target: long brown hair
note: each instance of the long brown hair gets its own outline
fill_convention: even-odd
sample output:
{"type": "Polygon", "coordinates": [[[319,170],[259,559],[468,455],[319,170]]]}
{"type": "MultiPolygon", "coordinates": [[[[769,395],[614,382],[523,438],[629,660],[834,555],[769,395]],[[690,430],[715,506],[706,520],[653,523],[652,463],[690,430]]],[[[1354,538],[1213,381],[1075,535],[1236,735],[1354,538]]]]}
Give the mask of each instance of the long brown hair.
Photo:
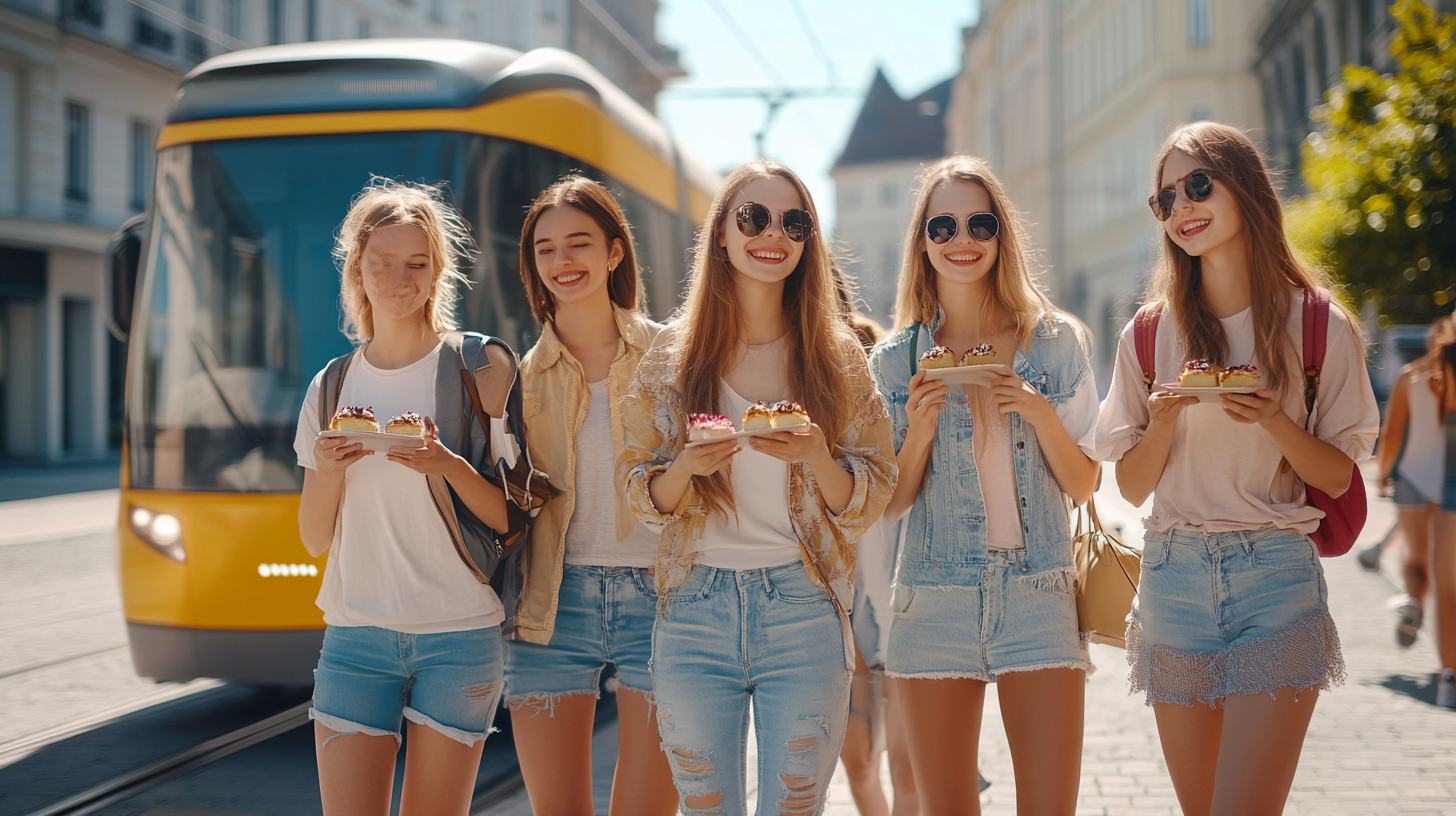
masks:
{"type": "Polygon", "coordinates": [[[914,213],[909,226],[898,284],[894,326],[898,330],[915,323],[929,324],[933,321],[938,301],[936,274],[924,245],[931,194],[942,185],[958,182],[976,183],[987,192],[994,213],[1002,225],[998,235],[998,258],[990,274],[991,284],[983,318],[995,323],[1008,320],[1014,324],[1019,347],[1024,347],[1030,343],[1036,321],[1050,318],[1054,307],[1037,285],[1026,243],[1026,232],[1021,216],[985,160],[965,155],[956,155],[942,159],[920,172],[914,213]]]}
{"type": "Polygon", "coordinates": [[[1438,399],[1438,419],[1443,421],[1447,411],[1447,402],[1446,393],[1452,377],[1456,375],[1456,317],[1448,315],[1436,320],[1430,327],[1425,336],[1426,354],[1414,362],[1414,368],[1419,371],[1428,371],[1430,375],[1429,386],[1438,399]]]}
{"type": "MultiPolygon", "coordinates": [[[[1321,269],[1306,267],[1293,252],[1284,234],[1282,208],[1259,152],[1251,140],[1239,129],[1213,122],[1200,122],[1181,126],[1166,138],[1154,164],[1154,190],[1161,188],[1164,165],[1174,150],[1188,154],[1230,191],[1238,207],[1245,230],[1256,356],[1265,370],[1265,383],[1282,396],[1295,382],[1300,369],[1297,350],[1288,330],[1294,289],[1332,288],[1329,276],[1321,269]]],[[[1227,364],[1228,341],[1221,323],[1201,297],[1201,259],[1189,255],[1163,230],[1161,256],[1153,271],[1148,302],[1160,302],[1171,308],[1179,327],[1185,355],[1191,359],[1207,359],[1220,364],[1227,364]]],[[[1345,311],[1353,326],[1359,325],[1342,303],[1332,298],[1332,304],[1345,311]]]]}
{"type": "Polygon", "coordinates": [[[341,277],[341,303],[345,316],[345,334],[357,343],[372,340],[374,333],[372,310],[362,280],[362,257],[372,232],[388,227],[407,225],[420,229],[426,238],[433,272],[432,288],[424,307],[423,324],[436,333],[442,333],[455,328],[454,309],[459,287],[468,285],[468,279],[460,269],[471,262],[474,246],[465,222],[445,200],[440,187],[396,181],[376,176],[353,200],[336,236],[332,254],[339,266],[341,277]]]}
{"type": "MultiPolygon", "coordinates": [[[[833,445],[846,430],[850,413],[847,351],[858,347],[845,322],[829,252],[812,197],[806,185],[789,168],[769,160],[757,160],[737,167],[729,174],[715,196],[697,237],[689,291],[676,321],[680,329],[677,360],[683,411],[693,413],[719,414],[722,374],[738,359],[744,321],[735,286],[735,272],[725,249],[718,244],[731,212],[728,205],[749,182],[778,177],[793,185],[816,227],[805,242],[800,261],[786,279],[782,303],[787,330],[789,384],[793,398],[800,402],[833,445]]],[[[709,512],[724,513],[735,506],[726,472],[693,478],[709,512]]]]}
{"type": "Polygon", "coordinates": [[[639,275],[630,225],[613,194],[599,182],[580,175],[572,174],[563,177],[542,192],[530,206],[521,232],[519,272],[534,315],[543,325],[554,320],[556,305],[554,297],[539,276],[534,248],[534,231],[539,220],[546,211],[556,206],[570,206],[591,217],[604,233],[609,252],[614,241],[621,240],[624,251],[623,259],[610,271],[607,286],[612,302],[624,309],[637,310],[639,306],[639,275]]]}

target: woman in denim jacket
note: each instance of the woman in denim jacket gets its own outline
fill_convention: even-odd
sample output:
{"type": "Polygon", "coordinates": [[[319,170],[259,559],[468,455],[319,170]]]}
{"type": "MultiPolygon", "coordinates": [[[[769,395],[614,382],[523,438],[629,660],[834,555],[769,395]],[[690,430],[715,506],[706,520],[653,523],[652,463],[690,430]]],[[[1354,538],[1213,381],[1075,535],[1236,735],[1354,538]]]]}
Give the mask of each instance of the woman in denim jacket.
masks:
{"type": "Polygon", "coordinates": [[[899,282],[895,332],[875,349],[870,365],[893,421],[901,477],[885,514],[892,519],[910,513],[899,566],[887,666],[900,690],[922,810],[928,814],[978,812],[977,749],[986,684],[995,679],[1015,768],[1018,811],[1024,813],[1074,813],[1079,779],[1085,678],[1092,667],[1078,631],[1068,507],[1093,493],[1098,465],[1091,458],[1098,396],[1082,326],[1056,311],[1032,281],[1019,217],[984,161],[955,155],[924,171],[899,282]],[[959,350],[989,345],[1000,363],[974,384],[953,389],[920,371],[918,357],[939,345],[959,350]]]}

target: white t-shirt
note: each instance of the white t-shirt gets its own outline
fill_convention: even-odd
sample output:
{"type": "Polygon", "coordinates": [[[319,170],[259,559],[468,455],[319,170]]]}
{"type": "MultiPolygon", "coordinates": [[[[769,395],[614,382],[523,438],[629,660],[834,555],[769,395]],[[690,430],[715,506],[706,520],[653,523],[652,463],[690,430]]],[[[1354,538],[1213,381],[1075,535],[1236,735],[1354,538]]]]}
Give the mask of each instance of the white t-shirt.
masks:
{"type": "Polygon", "coordinates": [[[590,396],[588,414],[577,435],[574,481],[574,507],[566,529],[564,562],[569,565],[614,566],[649,568],[655,566],[659,538],[639,522],[622,541],[617,540],[615,510],[615,474],[616,452],[613,447],[610,416],[609,380],[587,384],[590,396]]]}
{"type": "MultiPolygon", "coordinates": [[[[487,628],[504,622],[504,610],[492,588],[477,581],[458,554],[431,495],[425,476],[388,460],[383,452],[363,457],[346,470],[344,496],[317,603],[328,626],[372,626],[413,634],[429,634],[487,628]]],[[[355,357],[343,382],[338,405],[371,406],[381,422],[409,410],[428,417],[434,414],[435,381],[440,352],[440,347],[405,368],[384,371],[371,365],[362,354],[355,357]]],[[[317,436],[321,371],[311,383],[301,412],[294,444],[299,466],[315,470],[314,447],[317,436]]]]}
{"type": "MultiPolygon", "coordinates": [[[[788,463],[751,449],[746,445],[731,461],[730,482],[737,514],[709,514],[703,534],[696,544],[700,563],[714,568],[740,570],[779,566],[801,560],[801,547],[790,517],[788,494],[788,463]]],[[[726,382],[722,382],[721,410],[728,417],[741,417],[751,403],[737,394],[726,382]]]]}

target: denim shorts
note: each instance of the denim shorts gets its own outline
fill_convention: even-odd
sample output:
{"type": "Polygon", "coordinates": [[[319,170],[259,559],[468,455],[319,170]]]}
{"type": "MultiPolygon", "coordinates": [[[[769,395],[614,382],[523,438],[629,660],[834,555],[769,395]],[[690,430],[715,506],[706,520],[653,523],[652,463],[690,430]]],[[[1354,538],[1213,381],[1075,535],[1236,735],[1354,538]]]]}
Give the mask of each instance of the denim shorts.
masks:
{"type": "Polygon", "coordinates": [[[886,671],[890,676],[920,679],[973,679],[989,682],[1002,673],[1058,668],[1094,670],[1085,644],[1080,636],[1072,580],[1075,572],[1063,571],[1037,575],[1026,574],[1024,550],[990,551],[988,562],[972,586],[897,586],[894,595],[894,617],[890,632],[886,671]]]}
{"type": "Polygon", "coordinates": [[[655,577],[646,568],[566,565],[563,572],[553,633],[549,644],[543,645],[517,640],[506,642],[506,702],[513,711],[526,706],[551,711],[561,696],[598,695],[602,671],[608,663],[614,664],[620,686],[651,695],[652,680],[648,670],[656,605],[655,577]]]}
{"type": "Polygon", "coordinates": [[[340,735],[356,734],[401,738],[401,718],[423,725],[470,747],[484,739],[491,727],[500,696],[502,673],[502,644],[499,627],[433,634],[410,634],[369,626],[327,627],[315,679],[314,700],[309,717],[340,735]]]}
{"type": "Polygon", "coordinates": [[[732,570],[693,565],[684,583],[672,590],[654,633],[653,663],[659,732],[681,798],[722,794],[720,806],[703,810],[683,807],[683,813],[741,816],[747,812],[746,778],[752,772],[758,780],[756,813],[822,813],[849,717],[851,679],[840,618],[824,590],[810,580],[802,561],[770,568],[732,570]],[[756,767],[746,766],[746,744],[751,700],[758,747],[756,767]],[[800,781],[791,789],[785,778],[800,781]]]}
{"type": "Polygon", "coordinates": [[[1344,682],[1345,670],[1339,639],[1327,606],[1327,590],[1316,546],[1309,536],[1272,527],[1208,534],[1179,529],[1145,535],[1139,594],[1126,631],[1131,690],[1144,692],[1147,703],[1204,704],[1215,708],[1230,694],[1268,694],[1285,687],[1325,690],[1344,682]]]}

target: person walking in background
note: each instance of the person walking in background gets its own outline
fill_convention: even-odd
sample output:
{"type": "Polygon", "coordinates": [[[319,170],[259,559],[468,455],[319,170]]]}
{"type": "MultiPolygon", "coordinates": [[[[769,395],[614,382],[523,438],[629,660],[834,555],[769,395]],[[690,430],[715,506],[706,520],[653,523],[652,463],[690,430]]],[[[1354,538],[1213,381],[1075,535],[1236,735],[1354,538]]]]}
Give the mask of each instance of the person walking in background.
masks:
{"type": "Polygon", "coordinates": [[[1148,305],[1121,333],[1112,382],[1097,424],[1100,457],[1115,462],[1119,491],[1135,506],[1152,494],[1138,595],[1126,634],[1131,685],[1154,709],[1163,751],[1182,810],[1187,816],[1281,814],[1318,694],[1344,681],[1345,670],[1317,549],[1311,537],[1324,513],[1306,502],[1306,484],[1337,498],[1350,488],[1354,462],[1370,456],[1380,419],[1366,369],[1358,323],[1342,304],[1330,304],[1324,361],[1312,407],[1307,411],[1300,353],[1305,298],[1318,300],[1325,277],[1296,260],[1283,233],[1281,205],[1254,144],[1240,130],[1208,121],[1180,127],[1168,137],[1154,161],[1156,192],[1148,202],[1164,229],[1148,305]],[[1205,401],[1160,390],[1156,383],[1178,382],[1180,373],[1236,364],[1254,366],[1260,379],[1257,391],[1205,401]],[[1139,362],[1138,336],[1155,341],[1145,362],[1139,362]]]}
{"type": "Polygon", "coordinates": [[[855,568],[855,541],[880,518],[896,473],[888,416],[870,378],[863,352],[842,317],[826,243],[818,231],[813,200],[800,178],[783,165],[760,159],[731,171],[715,197],[699,234],[689,292],[679,316],[643,359],[623,405],[626,445],[617,467],[637,516],[661,534],[657,566],[658,609],[652,663],[660,732],[685,812],[746,814],[744,761],[750,701],[758,740],[758,813],[820,813],[845,732],[854,649],[847,620],[855,568]],[[723,417],[762,419],[769,412],[782,422],[807,416],[794,430],[688,446],[690,432],[731,431],[723,417]],[[774,413],[755,405],[779,402],[774,413]]]}
{"type": "Polygon", "coordinates": [[[516,380],[516,356],[501,343],[484,343],[468,362],[463,336],[451,331],[453,307],[469,233],[435,188],[380,181],[356,197],[338,233],[335,252],[341,266],[341,298],[350,337],[361,345],[316,375],[307,390],[293,447],[305,475],[299,511],[300,538],[312,556],[329,553],[318,601],[327,625],[317,671],[312,709],[323,811],[327,814],[389,814],[402,717],[410,723],[400,814],[464,814],[469,806],[483,747],[501,694],[503,606],[459,538],[467,512],[496,532],[508,530],[506,498],[479,471],[506,443],[505,405],[516,380]],[[380,454],[330,433],[332,415],[362,420],[366,415],[391,416],[423,431],[423,438],[380,454]],[[478,426],[458,372],[476,371],[477,395],[490,417],[490,434],[478,426]]]}
{"type": "Polygon", "coordinates": [[[984,160],[954,155],[923,171],[899,280],[895,332],[874,348],[870,365],[894,423],[901,476],[885,515],[896,520],[908,515],[906,540],[899,562],[886,667],[900,694],[919,801],[924,814],[979,814],[976,763],[986,685],[995,680],[1013,762],[1018,813],[1071,814],[1077,808],[1086,676],[1093,666],[1078,630],[1068,506],[1091,497],[1099,466],[1091,457],[1098,397],[1081,323],[1058,312],[1035,284],[1020,218],[984,160]],[[975,384],[955,389],[927,376],[930,367],[962,360],[971,365],[991,357],[1001,363],[975,384]]]}
{"type": "Polygon", "coordinates": [[[1382,479],[1393,478],[1400,525],[1407,544],[1404,565],[1406,596],[1398,606],[1397,642],[1405,648],[1413,645],[1424,620],[1424,602],[1435,579],[1437,620],[1435,625],[1438,653],[1442,666],[1437,683],[1437,705],[1456,709],[1456,514],[1456,411],[1456,320],[1449,316],[1437,320],[1426,333],[1427,356],[1402,367],[1392,392],[1377,454],[1382,479]]]}
{"type": "MultiPolygon", "coordinates": [[[[849,617],[856,644],[856,657],[850,693],[850,716],[840,757],[856,806],[862,816],[919,816],[919,804],[905,736],[901,705],[893,679],[885,677],[884,664],[892,618],[892,584],[901,538],[901,522],[882,518],[859,538],[853,609],[849,617]],[[888,754],[893,801],[887,800],[881,781],[881,756],[888,754]]],[[[877,322],[853,310],[847,282],[840,278],[841,301],[849,322],[867,352],[884,337],[884,329],[877,322]]]]}
{"type": "Polygon", "coordinates": [[[533,810],[555,816],[593,813],[591,745],[595,712],[602,672],[609,663],[616,668],[619,744],[609,812],[615,816],[646,816],[676,813],[678,797],[658,735],[649,668],[656,599],[653,571],[659,537],[637,521],[627,504],[625,486],[614,475],[623,436],[621,402],[637,366],[661,328],[638,311],[640,279],[630,225],[612,194],[598,182],[576,175],[564,177],[539,195],[527,213],[520,240],[520,273],[532,310],[542,325],[542,336],[522,361],[525,418],[533,463],[558,480],[563,493],[545,504],[530,531],[521,601],[515,620],[515,638],[506,644],[506,695],[519,760],[533,810]]]}

